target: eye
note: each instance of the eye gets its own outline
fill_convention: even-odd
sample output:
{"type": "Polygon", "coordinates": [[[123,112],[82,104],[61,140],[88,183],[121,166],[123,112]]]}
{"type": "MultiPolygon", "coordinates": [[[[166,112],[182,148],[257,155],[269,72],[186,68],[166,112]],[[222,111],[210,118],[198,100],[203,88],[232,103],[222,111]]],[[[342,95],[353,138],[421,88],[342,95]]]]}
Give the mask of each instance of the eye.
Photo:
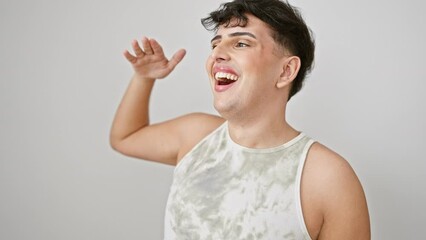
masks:
{"type": "Polygon", "coordinates": [[[212,41],[211,44],[211,48],[212,50],[216,48],[220,43],[219,41],[212,41]]]}
{"type": "Polygon", "coordinates": [[[243,42],[238,42],[236,45],[236,47],[242,48],[243,47],[249,47],[249,45],[243,42]]]}

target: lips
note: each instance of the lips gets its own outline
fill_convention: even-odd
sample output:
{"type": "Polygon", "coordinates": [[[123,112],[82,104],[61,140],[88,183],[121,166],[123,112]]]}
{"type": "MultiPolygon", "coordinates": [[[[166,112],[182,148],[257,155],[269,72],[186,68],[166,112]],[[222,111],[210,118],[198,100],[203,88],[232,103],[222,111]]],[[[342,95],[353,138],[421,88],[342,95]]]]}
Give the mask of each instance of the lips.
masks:
{"type": "Polygon", "coordinates": [[[222,72],[218,72],[215,74],[215,78],[219,85],[227,85],[232,83],[238,80],[238,76],[230,73],[222,72]]]}
{"type": "Polygon", "coordinates": [[[234,70],[228,67],[224,66],[216,66],[213,68],[213,72],[215,81],[215,90],[219,92],[225,91],[226,90],[233,86],[233,85],[239,78],[239,77],[235,72],[234,70]]]}

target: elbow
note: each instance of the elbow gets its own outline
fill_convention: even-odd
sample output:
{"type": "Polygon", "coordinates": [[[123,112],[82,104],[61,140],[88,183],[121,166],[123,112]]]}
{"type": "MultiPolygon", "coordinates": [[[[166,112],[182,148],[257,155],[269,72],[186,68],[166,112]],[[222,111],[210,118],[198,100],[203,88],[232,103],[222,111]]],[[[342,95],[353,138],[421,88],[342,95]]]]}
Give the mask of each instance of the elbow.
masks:
{"type": "Polygon", "coordinates": [[[124,138],[110,137],[110,141],[109,142],[112,149],[117,152],[123,155],[128,156],[133,156],[132,148],[131,147],[127,138],[124,138]]]}
{"type": "Polygon", "coordinates": [[[116,151],[119,151],[118,144],[117,142],[111,139],[110,139],[109,143],[111,148],[116,151]]]}
{"type": "Polygon", "coordinates": [[[110,136],[109,141],[110,147],[115,151],[120,152],[118,153],[123,153],[122,146],[122,140],[116,137],[112,136],[110,136]]]}

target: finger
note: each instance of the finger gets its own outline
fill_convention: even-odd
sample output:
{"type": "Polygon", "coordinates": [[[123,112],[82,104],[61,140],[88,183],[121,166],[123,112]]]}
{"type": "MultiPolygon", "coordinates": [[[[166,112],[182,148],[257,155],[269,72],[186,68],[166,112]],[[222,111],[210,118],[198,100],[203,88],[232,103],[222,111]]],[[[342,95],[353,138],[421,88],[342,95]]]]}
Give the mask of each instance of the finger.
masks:
{"type": "Polygon", "coordinates": [[[150,43],[148,38],[144,37],[142,39],[142,43],[143,49],[145,53],[145,54],[149,54],[149,55],[153,54],[153,51],[150,43]]]}
{"type": "Polygon", "coordinates": [[[174,69],[174,68],[184,57],[186,53],[186,51],[185,49],[181,49],[175,53],[172,57],[168,63],[168,68],[170,69],[174,69]]]}
{"type": "Polygon", "coordinates": [[[125,50],[123,53],[123,54],[128,61],[132,63],[135,63],[137,59],[136,57],[131,54],[130,54],[128,50],[125,50]]]}
{"type": "Polygon", "coordinates": [[[137,40],[133,40],[132,43],[132,47],[136,56],[143,56],[145,55],[139,44],[137,40]]]}
{"type": "Polygon", "coordinates": [[[164,55],[163,49],[162,48],[160,44],[154,39],[150,39],[150,44],[153,51],[153,54],[160,55],[164,55]]]}

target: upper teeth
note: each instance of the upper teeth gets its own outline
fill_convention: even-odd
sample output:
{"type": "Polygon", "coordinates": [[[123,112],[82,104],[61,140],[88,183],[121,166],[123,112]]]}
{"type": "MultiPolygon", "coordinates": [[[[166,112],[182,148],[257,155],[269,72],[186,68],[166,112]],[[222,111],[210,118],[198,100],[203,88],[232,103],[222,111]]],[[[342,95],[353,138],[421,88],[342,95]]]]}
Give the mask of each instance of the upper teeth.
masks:
{"type": "Polygon", "coordinates": [[[217,79],[222,78],[227,78],[225,79],[236,81],[238,78],[238,76],[228,73],[222,72],[218,72],[215,74],[215,78],[217,79]]]}

